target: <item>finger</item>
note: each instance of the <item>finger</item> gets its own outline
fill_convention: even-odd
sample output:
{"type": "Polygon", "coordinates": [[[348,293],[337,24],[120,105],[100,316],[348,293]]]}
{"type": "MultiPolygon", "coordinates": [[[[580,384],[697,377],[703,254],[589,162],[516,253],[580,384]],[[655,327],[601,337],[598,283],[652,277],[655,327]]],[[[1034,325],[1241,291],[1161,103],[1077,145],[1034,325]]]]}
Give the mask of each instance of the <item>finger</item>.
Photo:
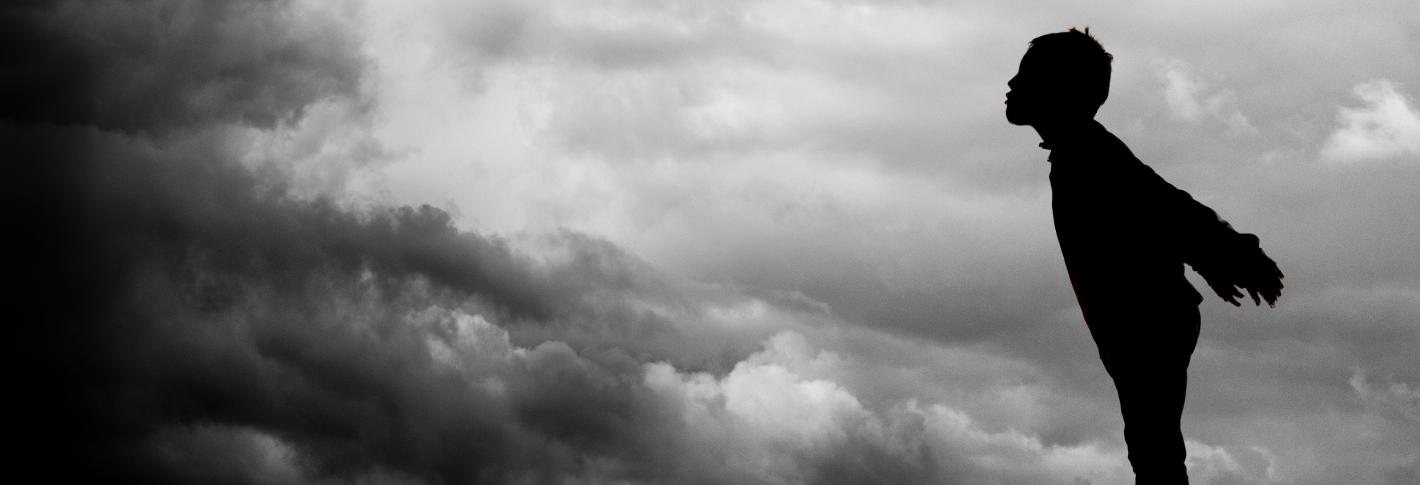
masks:
{"type": "Polygon", "coordinates": [[[1277,299],[1280,294],[1280,290],[1276,288],[1262,288],[1257,290],[1257,294],[1261,297],[1261,299],[1269,304],[1269,306],[1274,306],[1277,299]]]}
{"type": "Polygon", "coordinates": [[[1261,302],[1259,293],[1257,290],[1249,288],[1248,291],[1249,295],[1254,302],[1254,304],[1260,306],[1261,302]]]}

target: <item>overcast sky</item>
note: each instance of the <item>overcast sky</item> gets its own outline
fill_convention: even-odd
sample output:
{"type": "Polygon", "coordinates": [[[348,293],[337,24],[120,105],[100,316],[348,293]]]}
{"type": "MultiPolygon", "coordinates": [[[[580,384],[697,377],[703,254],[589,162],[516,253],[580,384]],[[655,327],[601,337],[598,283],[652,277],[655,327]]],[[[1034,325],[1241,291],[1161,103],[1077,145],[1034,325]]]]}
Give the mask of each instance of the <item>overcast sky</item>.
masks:
{"type": "Polygon", "coordinates": [[[1202,484],[1417,484],[1420,474],[1420,10],[1412,0],[1199,2],[847,1],[158,1],[26,2],[0,7],[5,43],[0,141],[14,170],[5,197],[21,234],[19,279],[36,282],[21,296],[28,393],[26,438],[54,440],[35,455],[149,483],[802,483],[1131,484],[1116,399],[1071,294],[1050,219],[1047,155],[1033,131],[1004,122],[1004,91],[1032,37],[1086,25],[1114,56],[1111,96],[1097,118],[1163,176],[1260,240],[1288,277],[1278,308],[1234,308],[1209,294],[1183,421],[1191,479],[1202,484]]]}

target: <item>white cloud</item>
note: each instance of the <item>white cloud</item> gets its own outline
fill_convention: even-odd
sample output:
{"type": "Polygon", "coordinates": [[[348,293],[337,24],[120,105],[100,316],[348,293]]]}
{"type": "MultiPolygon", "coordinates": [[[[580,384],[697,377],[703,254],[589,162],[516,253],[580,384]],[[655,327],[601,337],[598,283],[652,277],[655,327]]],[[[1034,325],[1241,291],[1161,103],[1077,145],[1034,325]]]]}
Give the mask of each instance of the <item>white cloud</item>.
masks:
{"type": "Polygon", "coordinates": [[[1235,95],[1231,89],[1213,87],[1207,79],[1195,72],[1192,66],[1182,60],[1164,60],[1156,62],[1157,73],[1164,83],[1164,97],[1172,116],[1176,119],[1191,123],[1200,123],[1206,121],[1214,121],[1222,123],[1234,134],[1253,134],[1258,131],[1236,105],[1235,95]]]}
{"type": "Polygon", "coordinates": [[[1360,107],[1339,107],[1338,112],[1338,126],[1328,139],[1321,151],[1323,157],[1334,161],[1351,162],[1408,155],[1420,157],[1420,115],[1394,82],[1384,79],[1357,84],[1353,89],[1353,95],[1363,103],[1360,107]]]}
{"type": "Polygon", "coordinates": [[[843,459],[844,454],[885,457],[901,473],[967,483],[1000,481],[1034,483],[1049,479],[1074,478],[1090,483],[1126,483],[1130,475],[1121,449],[1092,441],[1070,445],[1048,444],[1036,435],[1014,428],[988,429],[964,410],[942,403],[921,403],[916,397],[871,408],[835,379],[809,376],[840,372],[863,363],[845,364],[837,353],[816,348],[798,333],[784,332],[766,341],[764,350],[745,359],[725,376],[683,372],[666,363],[645,364],[645,385],[680,414],[687,432],[681,434],[689,450],[717,450],[725,464],[739,473],[770,483],[815,482],[814,474],[833,467],[823,462],[843,459]]]}
{"type": "Polygon", "coordinates": [[[1240,485],[1260,485],[1286,483],[1277,474],[1275,459],[1266,448],[1256,447],[1230,450],[1223,446],[1214,446],[1187,438],[1184,443],[1187,453],[1186,462],[1190,477],[1196,483],[1240,485]]]}
{"type": "Polygon", "coordinates": [[[472,373],[478,372],[484,368],[502,366],[512,359],[526,355],[526,350],[514,347],[510,342],[507,331],[489,322],[480,314],[471,315],[460,310],[449,310],[435,305],[410,316],[411,322],[429,328],[429,334],[426,338],[426,347],[432,360],[450,369],[472,373]]]}

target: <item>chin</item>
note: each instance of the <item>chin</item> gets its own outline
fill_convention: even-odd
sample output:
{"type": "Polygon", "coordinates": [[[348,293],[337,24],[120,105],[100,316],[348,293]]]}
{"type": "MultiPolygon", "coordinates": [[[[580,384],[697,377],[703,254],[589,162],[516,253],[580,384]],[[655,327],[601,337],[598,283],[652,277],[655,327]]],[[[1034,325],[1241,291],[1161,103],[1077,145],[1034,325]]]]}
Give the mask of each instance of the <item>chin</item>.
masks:
{"type": "Polygon", "coordinates": [[[1014,125],[1023,126],[1027,126],[1031,124],[1027,116],[1018,109],[1013,109],[1008,105],[1005,113],[1007,121],[1014,125]]]}

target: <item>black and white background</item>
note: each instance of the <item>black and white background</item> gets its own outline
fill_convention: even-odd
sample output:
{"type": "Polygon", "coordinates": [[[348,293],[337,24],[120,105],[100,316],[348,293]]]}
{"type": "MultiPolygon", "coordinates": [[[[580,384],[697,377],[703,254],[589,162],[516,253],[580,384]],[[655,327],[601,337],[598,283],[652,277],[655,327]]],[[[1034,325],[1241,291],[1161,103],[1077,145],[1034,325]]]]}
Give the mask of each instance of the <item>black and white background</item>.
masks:
{"type": "Polygon", "coordinates": [[[1031,37],[1086,24],[1115,56],[1112,93],[1099,118],[1163,175],[1245,231],[1257,234],[1288,276],[1279,307],[1236,309],[1209,295],[1183,425],[1195,484],[1416,484],[1420,476],[1420,6],[1411,1],[1108,2],[611,0],[559,1],[70,0],[8,2],[0,7],[0,121],[8,277],[5,324],[12,470],[48,477],[155,483],[804,483],[1131,484],[1114,394],[1074,304],[1051,226],[1045,156],[1033,131],[1004,122],[1003,91],[1031,37]]]}

